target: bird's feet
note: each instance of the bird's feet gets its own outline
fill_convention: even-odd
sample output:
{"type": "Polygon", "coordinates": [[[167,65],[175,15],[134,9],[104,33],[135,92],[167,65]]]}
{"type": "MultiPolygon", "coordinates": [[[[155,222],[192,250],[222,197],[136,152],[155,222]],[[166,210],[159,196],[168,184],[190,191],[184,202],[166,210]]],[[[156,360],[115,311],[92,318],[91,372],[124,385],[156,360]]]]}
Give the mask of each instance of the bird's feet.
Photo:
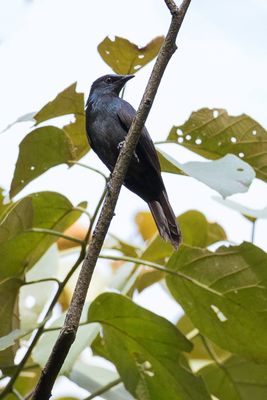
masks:
{"type": "Polygon", "coordinates": [[[124,140],[120,142],[119,142],[117,146],[117,149],[120,150],[123,146],[125,142],[125,140],[124,140]]]}

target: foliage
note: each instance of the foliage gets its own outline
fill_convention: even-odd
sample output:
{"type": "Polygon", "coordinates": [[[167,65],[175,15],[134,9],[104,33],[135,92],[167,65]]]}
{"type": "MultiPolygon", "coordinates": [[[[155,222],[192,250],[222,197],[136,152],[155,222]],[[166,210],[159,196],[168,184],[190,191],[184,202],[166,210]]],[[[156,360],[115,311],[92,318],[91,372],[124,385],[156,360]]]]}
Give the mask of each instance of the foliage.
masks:
{"type": "MultiPolygon", "coordinates": [[[[106,399],[173,399],[177,400],[210,399],[213,395],[222,400],[265,399],[267,392],[266,370],[267,354],[266,336],[267,326],[267,254],[252,243],[228,246],[226,232],[218,223],[209,221],[199,210],[189,210],[177,217],[183,234],[183,244],[177,252],[159,237],[150,214],[146,212],[137,213],[135,221],[141,245],[137,246],[110,234],[100,259],[112,260],[113,273],[107,286],[118,293],[105,292],[86,304],[77,339],[60,373],[96,396],[106,399]],[[137,305],[134,294],[147,288],[158,282],[186,313],[175,325],[164,318],[137,305]],[[88,346],[97,355],[114,364],[116,372],[105,365],[96,367],[88,355],[88,346]],[[83,351],[83,359],[78,358],[83,351]]],[[[0,386],[4,391],[0,398],[13,399],[26,397],[34,387],[60,329],[63,320],[72,280],[84,256],[87,241],[91,234],[99,203],[82,236],[67,235],[66,231],[86,210],[86,201],[75,207],[63,194],[46,191],[32,194],[7,202],[2,189],[0,195],[0,317],[0,366],[3,378],[12,377],[9,381],[0,381],[0,386]],[[59,272],[57,256],[62,259],[64,252],[57,249],[51,256],[51,247],[59,237],[74,246],[72,252],[77,258],[73,265],[66,266],[63,274],[59,272]],[[15,359],[18,350],[25,355],[16,366],[15,359]],[[36,307],[27,307],[25,300],[34,300],[36,307]]],[[[204,108],[193,113],[184,124],[173,127],[165,139],[174,146],[181,145],[211,161],[194,161],[182,164],[158,148],[158,153],[163,171],[197,179],[224,197],[247,190],[255,176],[266,182],[266,131],[248,115],[230,116],[225,110],[204,108]]],[[[62,164],[73,165],[90,150],[85,133],[84,94],[76,92],[76,84],[72,84],[36,113],[31,113],[17,119],[16,123],[34,118],[34,127],[20,143],[18,159],[9,192],[12,199],[28,184],[51,168],[62,164]],[[52,119],[68,115],[75,118],[62,127],[54,126],[52,119]]],[[[117,37],[113,41],[106,37],[99,45],[98,50],[104,61],[117,73],[126,74],[137,72],[156,56],[162,43],[163,37],[156,38],[142,48],[125,39],[117,37]]],[[[259,218],[266,218],[266,210],[252,210],[220,197],[217,201],[236,210],[254,223],[259,218]]],[[[67,247],[61,241],[60,248],[67,247]]]]}

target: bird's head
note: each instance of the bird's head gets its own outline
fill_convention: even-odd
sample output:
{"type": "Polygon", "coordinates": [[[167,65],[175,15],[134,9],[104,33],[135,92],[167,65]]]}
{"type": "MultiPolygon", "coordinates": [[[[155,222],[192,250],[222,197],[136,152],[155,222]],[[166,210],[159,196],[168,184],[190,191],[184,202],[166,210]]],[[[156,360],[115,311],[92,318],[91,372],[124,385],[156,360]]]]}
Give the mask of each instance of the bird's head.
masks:
{"type": "Polygon", "coordinates": [[[91,94],[96,94],[100,95],[107,94],[112,94],[119,95],[120,92],[128,80],[132,79],[135,75],[120,75],[110,74],[101,77],[94,81],[91,87],[90,95],[91,94]]]}

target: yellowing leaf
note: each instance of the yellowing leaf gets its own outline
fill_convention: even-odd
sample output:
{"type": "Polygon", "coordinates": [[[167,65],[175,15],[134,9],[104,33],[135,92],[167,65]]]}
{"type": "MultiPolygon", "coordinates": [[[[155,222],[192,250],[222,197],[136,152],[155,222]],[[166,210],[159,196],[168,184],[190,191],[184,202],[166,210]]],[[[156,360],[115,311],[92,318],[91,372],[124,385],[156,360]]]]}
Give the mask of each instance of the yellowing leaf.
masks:
{"type": "Polygon", "coordinates": [[[102,58],[112,69],[115,73],[124,75],[129,74],[135,73],[147,64],[156,57],[164,41],[164,37],[160,36],[155,38],[144,47],[139,47],[135,44],[126,39],[116,36],[114,41],[107,37],[98,45],[98,50],[102,58]]]}
{"type": "Polygon", "coordinates": [[[64,126],[63,128],[64,132],[66,132],[71,141],[72,145],[72,155],[71,160],[78,160],[86,154],[90,149],[90,147],[86,136],[85,125],[85,115],[83,114],[78,114],[80,115],[76,115],[76,117],[75,122],[71,122],[70,124],[64,126]]]}
{"type": "Polygon", "coordinates": [[[144,240],[147,240],[152,238],[152,237],[157,231],[156,225],[152,216],[150,212],[138,212],[135,216],[135,221],[138,227],[138,229],[144,240]]]}
{"type": "Polygon", "coordinates": [[[74,83],[68,87],[58,94],[55,99],[49,102],[38,112],[34,116],[35,122],[36,120],[36,125],[44,121],[57,117],[64,115],[73,114],[84,114],[84,97],[83,93],[76,93],[76,83],[74,83]]]}
{"type": "Polygon", "coordinates": [[[267,181],[267,137],[266,130],[252,118],[245,114],[238,116],[231,116],[223,109],[213,109],[203,108],[192,113],[189,119],[182,125],[173,127],[170,132],[167,139],[176,142],[194,152],[210,159],[216,159],[230,153],[240,157],[255,169],[257,177],[267,181]]]}

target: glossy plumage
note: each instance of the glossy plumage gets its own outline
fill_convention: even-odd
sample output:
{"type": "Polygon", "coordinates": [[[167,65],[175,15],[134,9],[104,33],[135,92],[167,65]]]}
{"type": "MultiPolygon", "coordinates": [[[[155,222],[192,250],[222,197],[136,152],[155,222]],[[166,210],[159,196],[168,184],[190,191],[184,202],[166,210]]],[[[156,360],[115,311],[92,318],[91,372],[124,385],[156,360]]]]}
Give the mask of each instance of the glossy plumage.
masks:
{"type": "MultiPolygon", "coordinates": [[[[115,75],[106,75],[98,79],[93,83],[86,106],[86,127],[88,139],[91,146],[96,153],[109,170],[113,170],[121,147],[130,127],[136,112],[132,106],[127,102],[119,97],[119,93],[127,81],[133,77],[132,75],[125,76],[115,75]]],[[[176,222],[174,214],[170,205],[164,184],[161,175],[160,165],[155,148],[146,128],[143,127],[140,138],[131,161],[125,178],[124,185],[147,202],[154,218],[160,234],[165,240],[169,240],[176,249],[181,241],[181,234],[176,222]]]]}

